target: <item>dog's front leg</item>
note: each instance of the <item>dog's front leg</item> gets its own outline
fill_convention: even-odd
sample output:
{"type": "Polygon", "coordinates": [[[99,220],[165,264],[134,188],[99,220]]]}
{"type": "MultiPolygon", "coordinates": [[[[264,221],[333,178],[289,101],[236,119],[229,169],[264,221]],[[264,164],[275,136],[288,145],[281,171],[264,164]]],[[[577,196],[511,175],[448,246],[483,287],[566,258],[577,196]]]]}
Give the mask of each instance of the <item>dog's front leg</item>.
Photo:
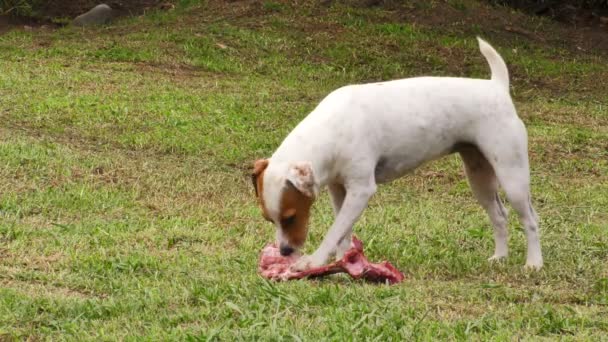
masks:
{"type": "Polygon", "coordinates": [[[347,188],[345,199],[335,221],[326,235],[318,249],[311,255],[307,255],[300,258],[291,268],[293,271],[301,271],[320,266],[326,263],[330,256],[336,252],[337,247],[344,239],[349,237],[352,231],[353,226],[367,206],[369,200],[376,190],[376,185],[374,183],[363,186],[351,187],[347,188]]]}
{"type": "MultiPolygon", "coordinates": [[[[328,189],[330,194],[333,210],[334,208],[334,218],[337,217],[343,204],[344,200],[346,196],[346,191],[345,187],[341,184],[338,183],[328,184],[328,189]]],[[[341,260],[345,254],[351,247],[351,234],[347,232],[347,234],[338,245],[336,250],[335,257],[335,261],[341,260]]]]}

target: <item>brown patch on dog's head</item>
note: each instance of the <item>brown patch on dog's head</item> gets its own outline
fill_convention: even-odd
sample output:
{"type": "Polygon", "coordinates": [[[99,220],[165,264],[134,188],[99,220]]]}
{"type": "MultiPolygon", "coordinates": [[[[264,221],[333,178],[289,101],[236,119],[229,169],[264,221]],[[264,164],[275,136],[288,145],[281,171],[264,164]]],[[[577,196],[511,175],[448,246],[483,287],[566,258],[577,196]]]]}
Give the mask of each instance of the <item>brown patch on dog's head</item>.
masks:
{"type": "Polygon", "coordinates": [[[287,185],[282,194],[280,209],[280,224],[283,235],[291,247],[301,247],[306,240],[311,207],[314,200],[315,199],[304,194],[300,191],[288,180],[287,185]]]}
{"type": "Polygon", "coordinates": [[[314,201],[317,190],[310,163],[272,163],[267,159],[262,159],[255,162],[252,175],[252,181],[258,202],[264,218],[274,224],[277,230],[277,239],[282,248],[294,250],[302,247],[306,239],[311,206],[314,201]]]}
{"type": "Polygon", "coordinates": [[[264,177],[264,173],[269,163],[268,159],[259,159],[254,164],[253,172],[251,177],[256,196],[259,204],[262,210],[262,213],[265,219],[271,221],[268,215],[266,207],[264,202],[263,193],[264,182],[263,181],[264,177]]]}

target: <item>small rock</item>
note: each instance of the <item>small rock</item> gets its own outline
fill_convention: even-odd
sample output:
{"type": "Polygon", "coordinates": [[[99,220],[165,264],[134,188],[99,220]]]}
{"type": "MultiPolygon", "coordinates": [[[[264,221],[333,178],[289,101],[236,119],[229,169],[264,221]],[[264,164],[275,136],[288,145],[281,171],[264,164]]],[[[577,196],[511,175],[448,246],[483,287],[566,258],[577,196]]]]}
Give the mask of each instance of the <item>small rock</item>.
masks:
{"type": "Polygon", "coordinates": [[[100,4],[95,7],[89,11],[79,16],[74,19],[73,24],[78,26],[82,26],[101,25],[107,23],[111,19],[112,15],[112,8],[105,4],[100,4]]]}
{"type": "Polygon", "coordinates": [[[28,31],[32,31],[33,29],[33,27],[26,25],[23,26],[24,30],[28,31]]]}

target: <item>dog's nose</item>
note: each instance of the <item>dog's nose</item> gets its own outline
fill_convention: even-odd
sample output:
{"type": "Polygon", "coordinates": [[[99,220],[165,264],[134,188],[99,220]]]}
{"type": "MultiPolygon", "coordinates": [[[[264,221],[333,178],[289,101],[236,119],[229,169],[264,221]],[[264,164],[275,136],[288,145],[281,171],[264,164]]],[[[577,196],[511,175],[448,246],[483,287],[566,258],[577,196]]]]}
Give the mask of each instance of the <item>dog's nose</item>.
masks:
{"type": "Polygon", "coordinates": [[[280,254],[283,256],[288,256],[292,254],[295,250],[295,249],[287,245],[281,244],[280,247],[280,254]]]}

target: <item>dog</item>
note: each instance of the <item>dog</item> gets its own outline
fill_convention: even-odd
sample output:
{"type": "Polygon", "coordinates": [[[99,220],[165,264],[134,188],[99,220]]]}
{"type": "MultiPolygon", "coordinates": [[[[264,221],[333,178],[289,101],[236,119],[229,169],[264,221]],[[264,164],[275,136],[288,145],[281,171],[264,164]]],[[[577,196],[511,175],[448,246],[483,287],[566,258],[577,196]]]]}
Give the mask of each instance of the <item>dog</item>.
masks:
{"type": "Polygon", "coordinates": [[[424,163],[452,153],[459,153],[463,160],[466,174],[474,195],[488,215],[494,229],[495,250],[490,262],[508,257],[507,211],[497,193],[500,184],[524,227],[527,240],[526,269],[540,270],[543,264],[538,228],[538,217],[531,203],[527,134],[526,128],[518,116],[510,95],[508,70],[501,56],[486,42],[478,37],[479,48],[491,68],[491,80],[448,77],[418,77],[383,82],[345,86],[330,93],[286,138],[269,159],[259,159],[254,163],[252,179],[256,196],[264,218],[276,225],[276,237],[282,255],[290,255],[302,247],[306,239],[311,206],[322,188],[328,188],[336,219],[314,254],[302,256],[292,267],[294,271],[302,271],[325,264],[333,254],[339,260],[349,248],[353,226],[364,210],[379,184],[386,183],[403,176],[424,163]]]}

